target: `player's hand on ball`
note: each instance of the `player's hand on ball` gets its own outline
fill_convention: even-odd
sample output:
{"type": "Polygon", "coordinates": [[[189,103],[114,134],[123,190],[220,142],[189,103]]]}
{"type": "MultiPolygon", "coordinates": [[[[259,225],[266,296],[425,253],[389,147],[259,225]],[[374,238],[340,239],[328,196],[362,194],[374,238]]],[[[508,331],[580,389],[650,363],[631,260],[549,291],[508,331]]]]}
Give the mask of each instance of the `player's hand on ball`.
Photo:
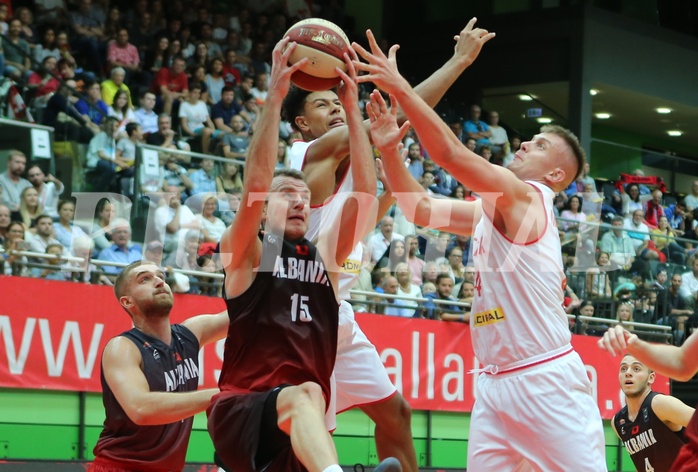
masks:
{"type": "Polygon", "coordinates": [[[291,42],[287,36],[276,44],[272,54],[272,67],[269,88],[270,91],[275,91],[283,98],[288,92],[290,85],[290,81],[291,75],[302,67],[307,63],[307,57],[291,65],[287,64],[290,56],[298,44],[291,42]]]}
{"type": "Polygon", "coordinates": [[[344,108],[355,107],[358,102],[358,88],[356,68],[354,66],[353,61],[358,61],[358,57],[353,48],[349,47],[349,52],[344,54],[344,58],[347,68],[347,72],[346,73],[339,68],[335,68],[336,72],[342,81],[337,89],[337,95],[344,108]]]}

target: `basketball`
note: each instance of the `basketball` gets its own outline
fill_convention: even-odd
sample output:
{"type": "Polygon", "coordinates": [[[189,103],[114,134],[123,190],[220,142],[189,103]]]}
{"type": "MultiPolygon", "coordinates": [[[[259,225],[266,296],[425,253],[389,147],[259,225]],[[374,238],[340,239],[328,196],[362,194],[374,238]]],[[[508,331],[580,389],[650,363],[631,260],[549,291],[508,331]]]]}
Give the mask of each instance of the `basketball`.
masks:
{"type": "Polygon", "coordinates": [[[321,91],[330,89],[339,84],[341,80],[335,70],[335,66],[346,72],[346,65],[343,58],[343,54],[348,51],[349,41],[342,29],[333,23],[319,18],[311,18],[295,23],[285,34],[292,41],[297,42],[297,46],[289,58],[289,63],[293,64],[304,58],[308,58],[306,65],[292,75],[291,82],[300,88],[309,91],[321,91]]]}

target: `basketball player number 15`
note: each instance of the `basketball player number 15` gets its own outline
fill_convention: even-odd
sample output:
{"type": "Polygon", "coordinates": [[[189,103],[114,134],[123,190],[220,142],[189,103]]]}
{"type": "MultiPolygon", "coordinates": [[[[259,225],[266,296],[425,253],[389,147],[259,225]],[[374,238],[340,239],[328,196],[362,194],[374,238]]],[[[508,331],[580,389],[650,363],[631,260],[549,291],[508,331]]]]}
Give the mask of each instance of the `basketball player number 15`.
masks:
{"type": "Polygon", "coordinates": [[[307,302],[310,298],[304,295],[300,295],[296,293],[292,295],[291,300],[291,318],[293,323],[297,320],[298,316],[302,322],[309,322],[313,320],[309,312],[307,302]]]}

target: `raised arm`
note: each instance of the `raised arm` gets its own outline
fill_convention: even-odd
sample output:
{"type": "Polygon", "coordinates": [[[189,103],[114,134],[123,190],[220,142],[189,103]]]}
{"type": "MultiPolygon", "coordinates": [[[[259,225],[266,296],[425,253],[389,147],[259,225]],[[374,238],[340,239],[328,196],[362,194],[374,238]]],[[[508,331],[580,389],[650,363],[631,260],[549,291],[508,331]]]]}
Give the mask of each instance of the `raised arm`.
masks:
{"type": "Polygon", "coordinates": [[[422,187],[411,175],[405,165],[400,151],[402,139],[410,126],[409,122],[403,123],[402,127],[398,127],[395,106],[388,109],[385,101],[378,91],[371,93],[371,102],[366,106],[371,124],[371,136],[382,157],[378,162],[379,167],[384,166],[386,170],[385,174],[393,196],[409,221],[420,226],[444,229],[453,233],[466,235],[471,234],[474,222],[480,219],[481,212],[480,202],[468,202],[442,198],[435,198],[427,194],[422,187]]]}
{"type": "Polygon", "coordinates": [[[102,360],[103,371],[107,383],[121,406],[132,421],[139,425],[157,425],[171,423],[185,419],[206,409],[210,403],[211,397],[217,393],[219,389],[207,389],[190,392],[151,392],[146,378],[141,368],[141,355],[135,344],[130,340],[124,337],[116,337],[109,342],[105,348],[102,360]]]}
{"type": "MultiPolygon", "coordinates": [[[[480,31],[473,27],[478,19],[472,18],[458,35],[453,36],[456,42],[453,55],[444,64],[425,80],[415,87],[415,92],[431,107],[436,106],[446,92],[467,68],[472,64],[479,54],[484,43],[478,35],[480,31]]],[[[347,128],[341,127],[332,130],[316,140],[309,148],[306,158],[306,162],[311,162],[316,159],[325,159],[331,157],[339,161],[343,160],[349,152],[349,132],[347,128]]],[[[398,122],[403,123],[406,118],[400,109],[398,113],[398,122]]],[[[367,134],[371,123],[366,120],[364,124],[367,134]]],[[[372,32],[368,31],[368,35],[375,42],[372,32]]]]}
{"type": "Polygon", "coordinates": [[[241,205],[233,223],[224,233],[221,239],[221,256],[226,275],[225,284],[226,297],[232,298],[244,292],[251,285],[254,275],[252,269],[259,263],[262,245],[257,236],[262,218],[266,194],[269,190],[277,160],[278,134],[282,101],[288,92],[291,74],[308,61],[304,59],[288,67],[288,59],[296,44],[291,42],[284,53],[282,48],[289,42],[289,38],[283,38],[274,49],[269,91],[265,104],[261,110],[257,129],[253,135],[249,147],[241,205]]]}
{"type": "Polygon", "coordinates": [[[343,207],[338,216],[339,220],[328,226],[318,236],[318,248],[325,261],[329,261],[328,256],[333,255],[337,270],[350,254],[353,249],[371,230],[374,226],[377,209],[376,192],[376,177],[375,166],[368,137],[364,129],[362,114],[358,106],[358,89],[355,70],[351,59],[357,59],[354,51],[350,50],[352,57],[345,53],[345,60],[348,70],[348,74],[336,69],[342,79],[342,83],[338,89],[338,96],[346,112],[349,135],[350,147],[351,170],[353,183],[353,196],[346,199],[343,207]],[[338,234],[337,228],[341,228],[342,236],[338,234]],[[332,251],[333,244],[337,245],[336,250],[332,251]]]}
{"type": "Polygon", "coordinates": [[[636,335],[629,332],[620,325],[616,325],[608,330],[598,342],[599,347],[614,356],[621,354],[626,351],[632,355],[649,368],[674,379],[684,381],[691,379],[698,371],[698,337],[695,333],[689,336],[682,346],[678,347],[672,345],[649,343],[640,339],[636,335]]]}

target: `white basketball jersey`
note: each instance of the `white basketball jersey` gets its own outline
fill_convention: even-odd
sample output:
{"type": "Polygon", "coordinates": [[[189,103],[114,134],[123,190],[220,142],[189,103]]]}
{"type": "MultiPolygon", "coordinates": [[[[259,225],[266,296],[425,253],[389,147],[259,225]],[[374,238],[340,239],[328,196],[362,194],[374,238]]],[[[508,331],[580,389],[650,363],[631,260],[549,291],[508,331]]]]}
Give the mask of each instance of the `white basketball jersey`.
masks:
{"type": "MultiPolygon", "coordinates": [[[[353,183],[350,163],[340,185],[332,196],[320,205],[311,206],[308,230],[305,237],[311,241],[316,241],[321,229],[334,223],[334,219],[341,212],[347,197],[353,190],[353,183]]],[[[350,298],[349,291],[355,284],[359,276],[362,262],[363,248],[360,242],[354,248],[349,256],[342,265],[339,281],[339,299],[346,300],[350,298]]],[[[290,168],[302,171],[307,151],[312,142],[294,141],[290,151],[290,168]]],[[[328,176],[329,179],[335,176],[328,176]]]]}
{"type": "Polygon", "coordinates": [[[484,214],[476,226],[473,236],[473,253],[476,272],[476,290],[472,306],[471,333],[474,350],[479,362],[485,365],[504,365],[538,356],[563,347],[570,343],[571,336],[563,306],[563,289],[566,279],[563,271],[560,241],[552,207],[554,192],[548,187],[535,182],[526,182],[531,185],[532,198],[543,198],[547,221],[544,231],[536,241],[526,244],[515,244],[494,227],[493,222],[484,214]]]}

